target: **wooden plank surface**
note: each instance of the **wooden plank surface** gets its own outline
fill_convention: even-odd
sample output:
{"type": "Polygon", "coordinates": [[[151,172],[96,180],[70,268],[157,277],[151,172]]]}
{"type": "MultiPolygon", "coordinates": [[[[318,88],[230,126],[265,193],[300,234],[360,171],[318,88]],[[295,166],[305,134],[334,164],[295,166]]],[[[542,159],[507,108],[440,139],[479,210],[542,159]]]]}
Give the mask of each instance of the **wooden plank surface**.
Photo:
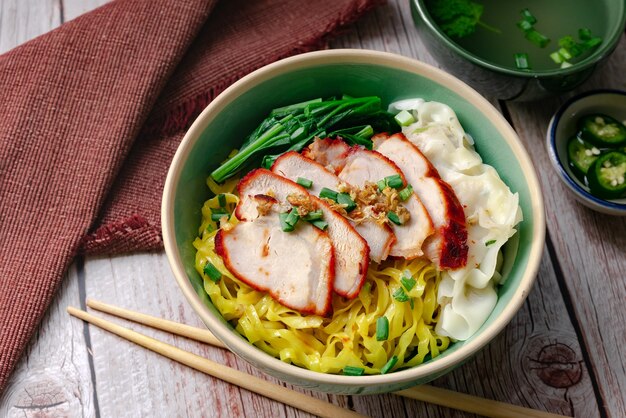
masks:
{"type": "MultiPolygon", "coordinates": [[[[626,339],[624,311],[626,264],[626,220],[599,216],[572,201],[551,171],[543,143],[547,122],[560,100],[532,104],[502,104],[499,108],[508,116],[530,152],[541,176],[547,207],[549,238],[535,288],[513,322],[483,351],[455,371],[435,381],[435,385],[506,402],[579,417],[626,416],[625,360],[619,353],[626,339]]],[[[76,262],[0,401],[0,416],[82,416],[123,417],[146,416],[234,416],[301,417],[309,415],[252,394],[179,365],[94,328],[88,328],[64,314],[66,305],[80,306],[86,296],[196,326],[203,326],[176,286],[163,252],[110,258],[102,257],[76,262]]],[[[333,47],[369,48],[402,54],[436,65],[415,32],[406,0],[394,0],[365,17],[333,43],[333,47]]],[[[4,0],[0,5],[0,53],[106,2],[101,0],[4,0]]],[[[395,416],[463,417],[469,415],[389,395],[365,396],[339,396],[306,392],[370,416],[395,416]]],[[[130,327],[216,361],[277,383],[230,353],[128,323],[130,327]]],[[[623,42],[606,67],[584,89],[596,86],[626,87],[626,79],[618,77],[626,62],[623,42]]]]}

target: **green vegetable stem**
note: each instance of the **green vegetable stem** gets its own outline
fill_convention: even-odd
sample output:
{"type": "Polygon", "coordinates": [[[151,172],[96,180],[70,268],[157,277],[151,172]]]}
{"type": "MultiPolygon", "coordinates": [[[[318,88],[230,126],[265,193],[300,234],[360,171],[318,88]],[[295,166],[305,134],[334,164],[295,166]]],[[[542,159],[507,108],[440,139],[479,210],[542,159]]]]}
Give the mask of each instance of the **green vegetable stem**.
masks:
{"type": "Polygon", "coordinates": [[[279,151],[279,154],[263,156],[263,165],[268,169],[279,155],[287,151],[300,151],[316,137],[341,137],[349,143],[363,145],[371,149],[372,145],[370,138],[375,131],[397,132],[399,128],[392,115],[382,109],[381,99],[376,96],[356,98],[345,96],[338,99],[333,98],[324,100],[319,98],[274,109],[246,139],[242,145],[239,152],[211,173],[212,178],[219,183],[234,175],[253,159],[261,156],[263,151],[279,151]]]}

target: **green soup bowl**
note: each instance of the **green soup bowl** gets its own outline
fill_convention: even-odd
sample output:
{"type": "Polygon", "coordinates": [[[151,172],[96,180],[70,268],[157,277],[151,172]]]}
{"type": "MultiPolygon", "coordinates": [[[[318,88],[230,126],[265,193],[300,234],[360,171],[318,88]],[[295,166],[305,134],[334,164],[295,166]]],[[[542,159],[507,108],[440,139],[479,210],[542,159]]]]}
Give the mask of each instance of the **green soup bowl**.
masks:
{"type": "Polygon", "coordinates": [[[521,0],[485,3],[483,16],[493,12],[486,19],[502,33],[493,33],[491,37],[455,38],[448,36],[437,24],[428,7],[434,0],[409,0],[413,17],[418,33],[428,50],[444,69],[457,76],[483,94],[503,100],[531,101],[561,94],[571,90],[582,84],[593,72],[614,50],[624,30],[626,22],[626,2],[622,0],[553,0],[545,2],[521,0]],[[554,62],[553,67],[545,69],[532,69],[521,69],[515,68],[515,54],[534,50],[549,62],[549,54],[559,49],[558,39],[568,35],[577,40],[578,28],[594,27],[593,35],[602,38],[602,43],[590,52],[572,60],[573,66],[562,68],[554,62]],[[524,38],[524,33],[515,25],[521,18],[521,9],[529,9],[537,19],[536,25],[539,31],[555,32],[548,44],[541,49],[524,38]],[[503,55],[510,58],[510,65],[505,65],[494,57],[503,55]],[[469,41],[477,38],[476,42],[469,41]]]}
{"type": "Polygon", "coordinates": [[[531,161],[515,132],[499,112],[478,93],[459,80],[438,69],[414,60],[391,54],[361,50],[332,50],[303,54],[274,63],[258,70],[241,79],[218,96],[198,117],[184,137],[173,159],[166,181],[162,204],[162,220],[165,249],[176,280],[191,305],[209,329],[231,350],[258,368],[284,381],[315,390],[345,394],[367,394],[394,391],[430,381],[450,371],[465,361],[491,341],[514,316],[529,293],[537,272],[543,250],[545,230],[544,207],[539,184],[531,161]],[[481,328],[467,340],[453,343],[443,354],[416,367],[382,375],[349,376],[319,373],[282,362],[259,349],[240,336],[215,308],[203,289],[202,279],[194,269],[195,249],[192,244],[198,233],[203,202],[212,195],[206,185],[206,178],[265,116],[273,108],[314,98],[342,94],[356,96],[379,95],[386,104],[399,99],[418,97],[448,104],[455,110],[464,128],[475,140],[477,150],[485,162],[495,167],[511,190],[518,193],[524,219],[518,226],[518,231],[506,246],[502,273],[507,280],[498,289],[499,298],[494,310],[481,328]]]}

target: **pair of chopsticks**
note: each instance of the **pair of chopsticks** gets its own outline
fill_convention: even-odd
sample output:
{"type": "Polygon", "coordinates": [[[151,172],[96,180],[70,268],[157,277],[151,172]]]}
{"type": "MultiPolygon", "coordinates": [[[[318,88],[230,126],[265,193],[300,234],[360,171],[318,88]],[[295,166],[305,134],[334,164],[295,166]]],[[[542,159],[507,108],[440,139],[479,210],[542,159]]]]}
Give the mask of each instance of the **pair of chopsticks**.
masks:
{"type": "MultiPolygon", "coordinates": [[[[67,310],[69,314],[173,360],[212,376],[250,391],[321,417],[339,418],[348,417],[363,417],[360,414],[333,404],[269,382],[204,358],[113,323],[76,308],[69,306],[67,310]]],[[[397,395],[489,417],[521,418],[526,417],[548,418],[563,417],[559,415],[477,397],[427,385],[423,385],[394,393],[397,395]]],[[[222,348],[227,348],[210,331],[132,311],[94,300],[88,299],[85,304],[92,309],[171,333],[222,348]]]]}

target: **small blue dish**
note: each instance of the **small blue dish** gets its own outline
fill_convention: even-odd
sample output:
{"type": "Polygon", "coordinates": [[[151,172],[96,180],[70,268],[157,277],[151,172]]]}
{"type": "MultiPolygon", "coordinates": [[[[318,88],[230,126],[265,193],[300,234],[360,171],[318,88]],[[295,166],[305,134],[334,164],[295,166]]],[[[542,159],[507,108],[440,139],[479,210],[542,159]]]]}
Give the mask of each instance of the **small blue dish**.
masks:
{"type": "Polygon", "coordinates": [[[609,115],[620,121],[626,121],[626,91],[614,90],[591,90],[572,98],[562,105],[550,121],[546,137],[546,143],[550,160],[560,178],[578,201],[589,208],[609,215],[626,216],[626,198],[607,200],[599,198],[591,194],[588,187],[575,176],[568,163],[567,146],[568,140],[577,133],[577,121],[581,116],[591,113],[601,113],[609,115]]]}

